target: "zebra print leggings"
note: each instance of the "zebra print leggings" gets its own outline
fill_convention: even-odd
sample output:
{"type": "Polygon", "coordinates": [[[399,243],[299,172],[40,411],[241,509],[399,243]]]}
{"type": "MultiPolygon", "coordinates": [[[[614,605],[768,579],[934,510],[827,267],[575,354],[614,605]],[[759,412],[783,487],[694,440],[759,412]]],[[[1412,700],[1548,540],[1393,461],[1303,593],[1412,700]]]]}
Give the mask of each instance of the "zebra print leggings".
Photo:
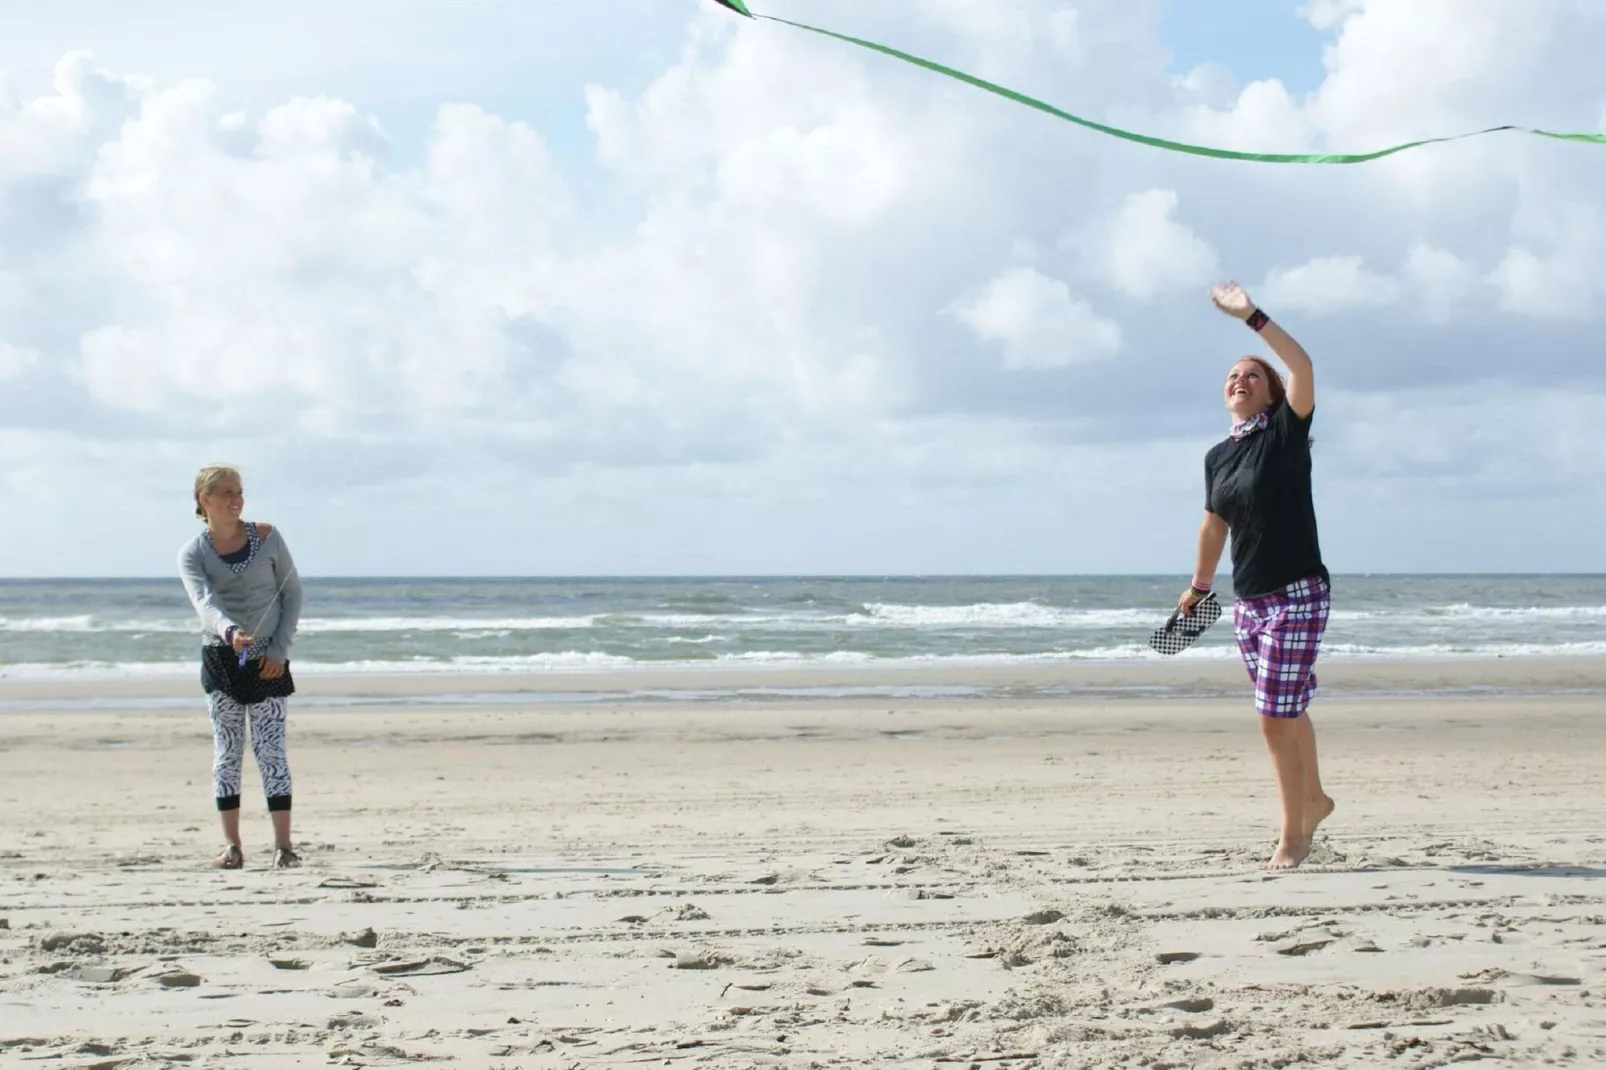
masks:
{"type": "Polygon", "coordinates": [[[247,722],[253,751],[270,811],[290,809],[291,777],[286,752],[286,699],[272,698],[250,705],[237,702],[221,692],[209,692],[208,697],[214,737],[213,779],[218,810],[239,808],[247,722]]]}

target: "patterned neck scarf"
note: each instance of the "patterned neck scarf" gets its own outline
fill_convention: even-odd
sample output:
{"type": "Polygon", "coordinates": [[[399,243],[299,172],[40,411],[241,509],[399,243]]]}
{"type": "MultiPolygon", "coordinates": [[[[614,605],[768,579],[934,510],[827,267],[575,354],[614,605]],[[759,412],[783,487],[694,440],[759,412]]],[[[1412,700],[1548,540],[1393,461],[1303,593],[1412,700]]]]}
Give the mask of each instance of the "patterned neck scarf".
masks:
{"type": "MultiPolygon", "coordinates": [[[[261,542],[256,523],[247,521],[244,526],[248,541],[249,552],[243,560],[231,562],[225,561],[225,565],[236,575],[243,573],[252,563],[261,547],[261,542]]],[[[210,547],[216,552],[216,548],[209,530],[205,530],[202,534],[210,547]]]]}
{"type": "Polygon", "coordinates": [[[1236,440],[1240,440],[1257,431],[1265,429],[1268,425],[1269,420],[1268,413],[1264,410],[1245,420],[1235,422],[1231,431],[1231,437],[1236,440]]]}

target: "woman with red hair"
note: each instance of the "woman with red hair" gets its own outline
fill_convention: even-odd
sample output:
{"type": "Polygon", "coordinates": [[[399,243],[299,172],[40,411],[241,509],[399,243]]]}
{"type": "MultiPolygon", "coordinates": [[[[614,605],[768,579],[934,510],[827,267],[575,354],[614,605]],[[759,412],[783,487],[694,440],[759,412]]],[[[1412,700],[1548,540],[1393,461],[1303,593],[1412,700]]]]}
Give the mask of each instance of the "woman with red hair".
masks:
{"type": "Polygon", "coordinates": [[[1262,357],[1246,357],[1231,367],[1224,386],[1224,402],[1233,419],[1230,436],[1210,449],[1205,458],[1206,500],[1192,584],[1179,600],[1178,610],[1186,616],[1207,593],[1230,532],[1235,633],[1242,658],[1255,687],[1257,711],[1276,777],[1282,808],[1281,835],[1269,865],[1274,869],[1296,868],[1308,855],[1315,829],[1335,808],[1320,784],[1314,730],[1306,710],[1318,684],[1314,667],[1330,611],[1330,577],[1321,557],[1312,493],[1309,431],[1314,409],[1313,365],[1306,351],[1263,312],[1235,282],[1215,286],[1210,295],[1216,307],[1253,328],[1288,368],[1287,383],[1262,357]]]}

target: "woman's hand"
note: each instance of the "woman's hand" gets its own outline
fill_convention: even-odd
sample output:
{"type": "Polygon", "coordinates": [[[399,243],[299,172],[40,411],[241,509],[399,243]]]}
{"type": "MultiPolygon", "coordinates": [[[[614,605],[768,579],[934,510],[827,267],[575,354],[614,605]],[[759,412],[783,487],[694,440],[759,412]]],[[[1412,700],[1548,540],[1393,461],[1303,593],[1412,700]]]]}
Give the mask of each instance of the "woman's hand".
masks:
{"type": "Polygon", "coordinates": [[[1246,292],[1235,282],[1227,282],[1216,285],[1210,292],[1210,298],[1218,309],[1238,319],[1247,321],[1254,312],[1256,307],[1246,292]]]}
{"type": "Polygon", "coordinates": [[[254,641],[253,637],[238,628],[233,628],[231,635],[231,645],[237,655],[247,650],[254,641]]]}
{"type": "Polygon", "coordinates": [[[282,677],[286,669],[285,663],[272,657],[262,656],[259,674],[259,678],[270,680],[282,677]]]}

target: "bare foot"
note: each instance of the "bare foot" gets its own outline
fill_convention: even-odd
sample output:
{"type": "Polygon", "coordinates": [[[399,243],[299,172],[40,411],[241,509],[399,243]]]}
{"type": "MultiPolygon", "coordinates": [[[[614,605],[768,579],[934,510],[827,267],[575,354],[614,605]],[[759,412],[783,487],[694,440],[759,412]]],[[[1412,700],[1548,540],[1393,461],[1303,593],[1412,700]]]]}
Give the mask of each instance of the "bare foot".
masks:
{"type": "Polygon", "coordinates": [[[1274,870],[1286,870],[1296,868],[1303,862],[1309,853],[1310,843],[1309,839],[1294,841],[1284,838],[1279,842],[1267,867],[1274,870]]]}
{"type": "Polygon", "coordinates": [[[1324,794],[1315,801],[1307,801],[1305,808],[1305,836],[1307,840],[1312,839],[1317,828],[1323,821],[1333,813],[1336,805],[1332,799],[1324,794]]]}

